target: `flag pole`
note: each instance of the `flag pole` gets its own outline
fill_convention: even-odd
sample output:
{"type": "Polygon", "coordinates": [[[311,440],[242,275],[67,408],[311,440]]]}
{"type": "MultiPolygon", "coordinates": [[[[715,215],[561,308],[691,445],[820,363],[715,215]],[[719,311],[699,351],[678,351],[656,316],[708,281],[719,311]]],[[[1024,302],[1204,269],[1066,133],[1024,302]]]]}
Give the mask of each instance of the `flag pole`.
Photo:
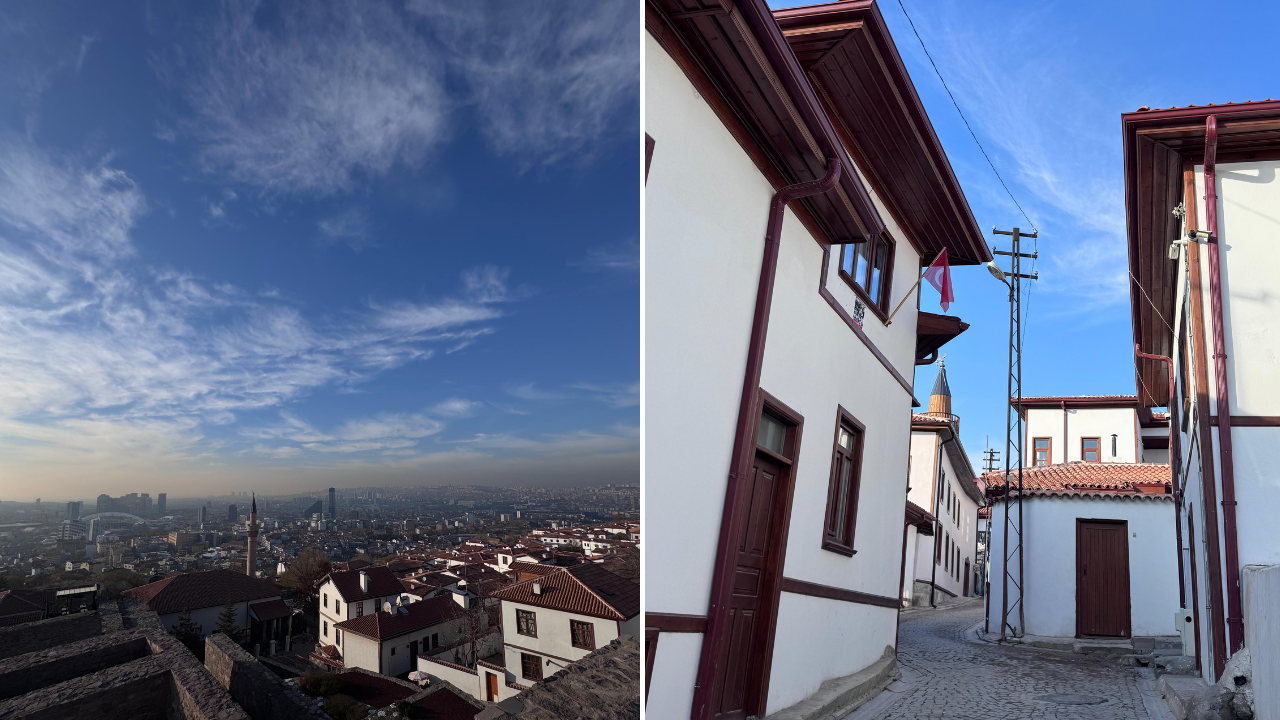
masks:
{"type": "MultiPolygon", "coordinates": [[[[892,319],[919,285],[925,276],[922,271],[915,282],[904,296],[885,322],[886,326],[892,324],[892,319]]],[[[926,268],[932,267],[945,251],[945,247],[944,250],[939,252],[932,262],[926,268]]]]}

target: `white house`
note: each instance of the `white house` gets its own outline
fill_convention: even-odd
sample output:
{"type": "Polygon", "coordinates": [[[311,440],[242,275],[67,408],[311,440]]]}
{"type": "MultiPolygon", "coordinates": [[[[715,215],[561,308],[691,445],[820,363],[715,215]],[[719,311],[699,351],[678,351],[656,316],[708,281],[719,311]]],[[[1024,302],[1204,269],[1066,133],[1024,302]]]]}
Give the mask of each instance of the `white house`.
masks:
{"type": "Polygon", "coordinates": [[[452,597],[445,595],[416,602],[400,603],[389,602],[375,612],[358,616],[335,624],[338,648],[341,653],[343,666],[347,668],[360,668],[392,676],[403,674],[416,669],[418,655],[436,650],[443,645],[450,646],[459,641],[460,629],[456,621],[464,611],[452,597]]]}
{"type": "MultiPolygon", "coordinates": [[[[321,581],[318,591],[320,602],[319,613],[320,645],[331,645],[338,649],[337,655],[342,656],[341,630],[335,630],[336,625],[346,620],[375,613],[387,603],[400,604],[402,595],[407,593],[407,586],[385,565],[370,565],[361,569],[345,570],[332,572],[321,581]]],[[[417,599],[418,594],[409,594],[410,601],[417,599]]]]}
{"type": "Polygon", "coordinates": [[[233,605],[236,626],[243,631],[248,642],[259,644],[263,653],[271,653],[273,640],[277,649],[284,649],[291,634],[292,611],[285,604],[279,591],[272,583],[230,570],[210,570],[199,572],[180,574],[124,591],[123,597],[140,602],[156,612],[167,631],[172,631],[183,612],[190,612],[192,621],[199,626],[202,638],[216,631],[220,615],[227,604],[233,605]]]}
{"type": "Polygon", "coordinates": [[[1137,388],[1142,406],[1167,410],[1175,432],[1171,449],[1184,571],[1180,592],[1193,619],[1196,658],[1206,681],[1218,680],[1228,659],[1244,647],[1252,648],[1254,687],[1259,689],[1254,710],[1260,718],[1280,713],[1280,697],[1266,688],[1280,688],[1280,662],[1263,649],[1276,646],[1273,608],[1278,600],[1257,580],[1280,567],[1280,537],[1274,532],[1280,504],[1274,473],[1280,459],[1280,295],[1275,291],[1280,245],[1276,208],[1280,203],[1280,144],[1273,129],[1280,124],[1280,100],[1163,109],[1143,107],[1122,115],[1129,266],[1133,340],[1137,347],[1137,388]]]}
{"type": "Polygon", "coordinates": [[[493,657],[481,659],[472,667],[458,665],[441,656],[418,658],[417,670],[447,680],[482,701],[499,702],[515,695],[624,634],[638,637],[640,620],[640,584],[610,572],[597,564],[582,564],[569,568],[547,568],[550,572],[493,592],[492,598],[500,601],[502,648],[501,664],[493,657]]]}
{"type": "MultiPolygon", "coordinates": [[[[913,605],[935,604],[938,600],[979,594],[975,569],[978,547],[978,511],[985,501],[975,481],[975,474],[959,437],[959,418],[951,412],[951,395],[944,368],[941,364],[929,401],[929,413],[912,415],[910,474],[907,498],[909,503],[933,516],[934,526],[932,535],[917,535],[911,558],[906,562],[914,568],[911,596],[913,605]]],[[[909,507],[906,515],[914,517],[919,515],[909,507]]]]}
{"type": "Polygon", "coordinates": [[[1139,404],[1136,395],[1086,395],[1082,396],[1047,396],[1025,397],[1013,404],[1024,420],[1026,453],[1023,461],[1027,467],[1075,461],[1137,463],[1168,463],[1169,422],[1167,413],[1154,413],[1139,404]]]}
{"type": "MultiPolygon", "coordinates": [[[[1179,609],[1174,510],[1167,465],[1070,461],[1023,471],[1024,582],[1018,583],[1017,568],[1008,587],[1009,633],[1056,637],[1131,637],[1176,635],[1174,618],[1179,609]],[[1026,602],[1018,609],[1019,583],[1026,602]]],[[[990,583],[984,626],[987,632],[999,633],[1004,610],[1005,506],[1001,499],[1004,470],[985,475],[992,514],[990,583]]],[[[1010,548],[1017,539],[1011,534],[1010,548]]]]}
{"type": "Polygon", "coordinates": [[[844,682],[869,666],[892,663],[903,569],[902,541],[916,361],[921,359],[915,282],[944,249],[952,266],[987,262],[990,253],[876,5],[847,3],[770,11],[764,0],[719,3],[657,0],[645,3],[646,257],[646,523],[662,530],[646,536],[646,715],[665,718],[762,717],[802,701],[828,680],[844,682]],[[867,92],[853,91],[841,77],[857,76],[867,92]]]}

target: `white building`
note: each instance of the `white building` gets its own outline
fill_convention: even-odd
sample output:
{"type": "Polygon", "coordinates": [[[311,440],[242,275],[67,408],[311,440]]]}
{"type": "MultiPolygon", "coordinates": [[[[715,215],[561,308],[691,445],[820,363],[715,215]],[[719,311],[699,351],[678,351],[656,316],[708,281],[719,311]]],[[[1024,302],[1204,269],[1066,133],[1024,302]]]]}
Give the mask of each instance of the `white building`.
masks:
{"type": "Polygon", "coordinates": [[[336,623],[334,627],[343,666],[347,668],[360,668],[387,675],[401,675],[417,668],[417,655],[456,644],[461,633],[456,619],[463,615],[463,610],[452,596],[446,595],[415,602],[388,602],[379,610],[336,623]]]}
{"type": "Polygon", "coordinates": [[[914,372],[920,351],[915,281],[944,248],[952,266],[987,262],[990,253],[876,5],[844,4],[770,11],[763,0],[746,0],[690,12],[688,2],[657,0],[645,4],[646,150],[646,499],[647,544],[646,611],[647,716],[667,718],[762,717],[806,699],[827,679],[840,682],[873,665],[888,670],[896,641],[914,372]],[[863,96],[842,85],[842,75],[855,75],[872,90],[863,96]]]}
{"type": "Polygon", "coordinates": [[[1167,413],[1154,413],[1139,404],[1135,395],[1086,395],[1082,396],[1047,396],[1025,397],[1014,404],[1024,420],[1026,453],[1023,461],[1027,467],[1075,461],[1135,463],[1168,463],[1169,422],[1167,413]]]}
{"type": "Polygon", "coordinates": [[[277,649],[286,649],[291,635],[292,612],[284,602],[278,589],[270,582],[248,576],[244,573],[227,570],[208,571],[180,574],[124,591],[123,598],[138,601],[156,612],[167,631],[172,631],[183,613],[190,612],[192,621],[199,626],[202,638],[218,630],[219,617],[227,604],[233,605],[235,626],[243,631],[246,642],[259,645],[263,654],[271,653],[273,640],[277,649]]]}
{"type": "Polygon", "coordinates": [[[375,613],[387,603],[400,604],[402,595],[408,594],[409,601],[416,600],[418,595],[407,593],[407,587],[384,565],[370,565],[361,569],[345,570],[332,572],[322,580],[318,592],[320,600],[319,615],[320,638],[318,644],[334,646],[340,658],[342,654],[341,631],[334,628],[343,621],[375,613]]]}
{"type": "Polygon", "coordinates": [[[940,600],[979,594],[975,569],[978,547],[978,511],[985,501],[975,481],[975,474],[958,435],[959,418],[951,413],[951,396],[944,367],[940,366],[929,400],[929,414],[913,414],[907,516],[918,520],[920,509],[929,514],[934,520],[933,534],[912,536],[908,530],[907,565],[915,571],[907,576],[914,580],[909,596],[913,605],[935,604],[940,600]]]}
{"type": "Polygon", "coordinates": [[[1177,471],[1174,478],[1184,561],[1181,593],[1193,617],[1197,661],[1206,681],[1220,678],[1227,659],[1243,647],[1251,647],[1258,717],[1280,712],[1280,698],[1263,688],[1280,688],[1280,664],[1264,648],[1275,647],[1274,596],[1257,595],[1265,585],[1249,583],[1280,566],[1280,539],[1274,530],[1280,506],[1274,474],[1280,459],[1280,296],[1275,290],[1280,249],[1280,227],[1275,218],[1280,199],[1279,146],[1274,130],[1280,123],[1280,101],[1140,110],[1122,115],[1129,256],[1133,340],[1146,356],[1138,361],[1138,390],[1142,406],[1167,409],[1176,431],[1171,455],[1177,471]]]}
{"type": "MultiPolygon", "coordinates": [[[[1170,636],[1178,633],[1174,620],[1179,608],[1173,495],[1168,484],[1169,466],[1157,464],[1101,463],[1074,461],[1023,470],[1023,582],[1019,583],[1016,566],[1008,588],[1009,634],[1057,637],[1099,637],[1170,636]],[[1018,608],[1019,584],[1023,585],[1024,606],[1018,608]]],[[[1004,610],[1005,506],[1000,499],[1004,470],[985,475],[991,497],[991,567],[984,628],[998,635],[1004,610]]],[[[1018,538],[1011,530],[1009,548],[1018,538]]],[[[1018,518],[1010,503],[1011,518],[1018,518]]]]}
{"type": "Polygon", "coordinates": [[[597,564],[583,564],[568,568],[548,568],[549,573],[498,590],[491,596],[500,602],[502,657],[483,658],[470,667],[450,662],[446,656],[419,657],[417,669],[429,675],[447,680],[482,701],[499,702],[515,695],[623,635],[639,636],[640,619],[640,584],[610,572],[597,564]]]}

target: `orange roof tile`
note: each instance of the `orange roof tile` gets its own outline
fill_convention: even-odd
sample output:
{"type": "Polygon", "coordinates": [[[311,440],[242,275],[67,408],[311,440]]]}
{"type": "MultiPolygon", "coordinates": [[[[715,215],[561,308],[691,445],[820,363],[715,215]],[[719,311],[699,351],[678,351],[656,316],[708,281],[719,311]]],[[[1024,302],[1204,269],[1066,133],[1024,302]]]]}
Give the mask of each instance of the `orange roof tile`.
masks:
{"type": "MultiPolygon", "coordinates": [[[[1145,463],[1097,463],[1073,461],[1063,464],[1058,464],[1022,469],[1022,485],[1026,495],[1074,495],[1108,493],[1139,493],[1138,485],[1164,484],[1168,489],[1170,481],[1170,468],[1169,464],[1145,463]]],[[[980,477],[987,485],[989,494],[999,495],[1004,485],[1004,470],[984,474],[980,477]]],[[[1011,485],[1017,485],[1016,469],[1010,473],[1011,485]]]]}

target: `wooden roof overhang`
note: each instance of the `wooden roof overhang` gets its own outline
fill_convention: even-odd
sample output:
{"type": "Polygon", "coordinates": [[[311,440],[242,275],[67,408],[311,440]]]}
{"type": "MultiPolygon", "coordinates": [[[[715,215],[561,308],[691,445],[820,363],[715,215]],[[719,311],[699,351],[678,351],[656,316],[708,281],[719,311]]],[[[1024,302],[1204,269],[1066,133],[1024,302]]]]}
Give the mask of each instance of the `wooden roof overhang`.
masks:
{"type": "Polygon", "coordinates": [[[816,88],[842,140],[876,192],[926,264],[945,247],[952,265],[980,264],[991,260],[989,248],[874,0],[847,0],[840,2],[779,10],[773,13],[804,71],[816,88]]]}
{"type": "MultiPolygon", "coordinates": [[[[1175,312],[1177,262],[1167,259],[1170,242],[1179,239],[1180,222],[1172,212],[1184,199],[1183,172],[1185,164],[1203,162],[1206,120],[1211,114],[1218,117],[1218,163],[1248,160],[1264,152],[1280,150],[1280,101],[1265,101],[1136,111],[1122,114],[1127,242],[1130,274],[1131,318],[1134,342],[1146,353],[1173,357],[1174,340],[1171,327],[1175,312]]],[[[1136,357],[1137,389],[1141,406],[1162,408],[1168,404],[1168,377],[1163,362],[1136,357]]]]}
{"type": "Polygon", "coordinates": [[[819,179],[825,176],[828,154],[840,153],[846,169],[833,190],[792,202],[806,209],[810,228],[819,232],[819,242],[834,244],[861,242],[884,231],[884,225],[837,135],[763,0],[646,0],[646,29],[680,61],[693,62],[695,72],[709,84],[709,88],[699,88],[712,106],[735,134],[746,134],[738,140],[775,187],[819,179]]]}
{"type": "Polygon", "coordinates": [[[1011,397],[1010,404],[1017,412],[1025,418],[1025,409],[1060,409],[1064,406],[1069,409],[1092,408],[1133,408],[1138,407],[1138,397],[1133,395],[1097,395],[1095,396],[1041,396],[1017,398],[1011,397]]]}
{"type": "Polygon", "coordinates": [[[957,317],[931,313],[920,311],[918,315],[916,331],[916,364],[929,364],[935,361],[939,349],[948,342],[969,328],[969,324],[962,321],[957,317]]]}

